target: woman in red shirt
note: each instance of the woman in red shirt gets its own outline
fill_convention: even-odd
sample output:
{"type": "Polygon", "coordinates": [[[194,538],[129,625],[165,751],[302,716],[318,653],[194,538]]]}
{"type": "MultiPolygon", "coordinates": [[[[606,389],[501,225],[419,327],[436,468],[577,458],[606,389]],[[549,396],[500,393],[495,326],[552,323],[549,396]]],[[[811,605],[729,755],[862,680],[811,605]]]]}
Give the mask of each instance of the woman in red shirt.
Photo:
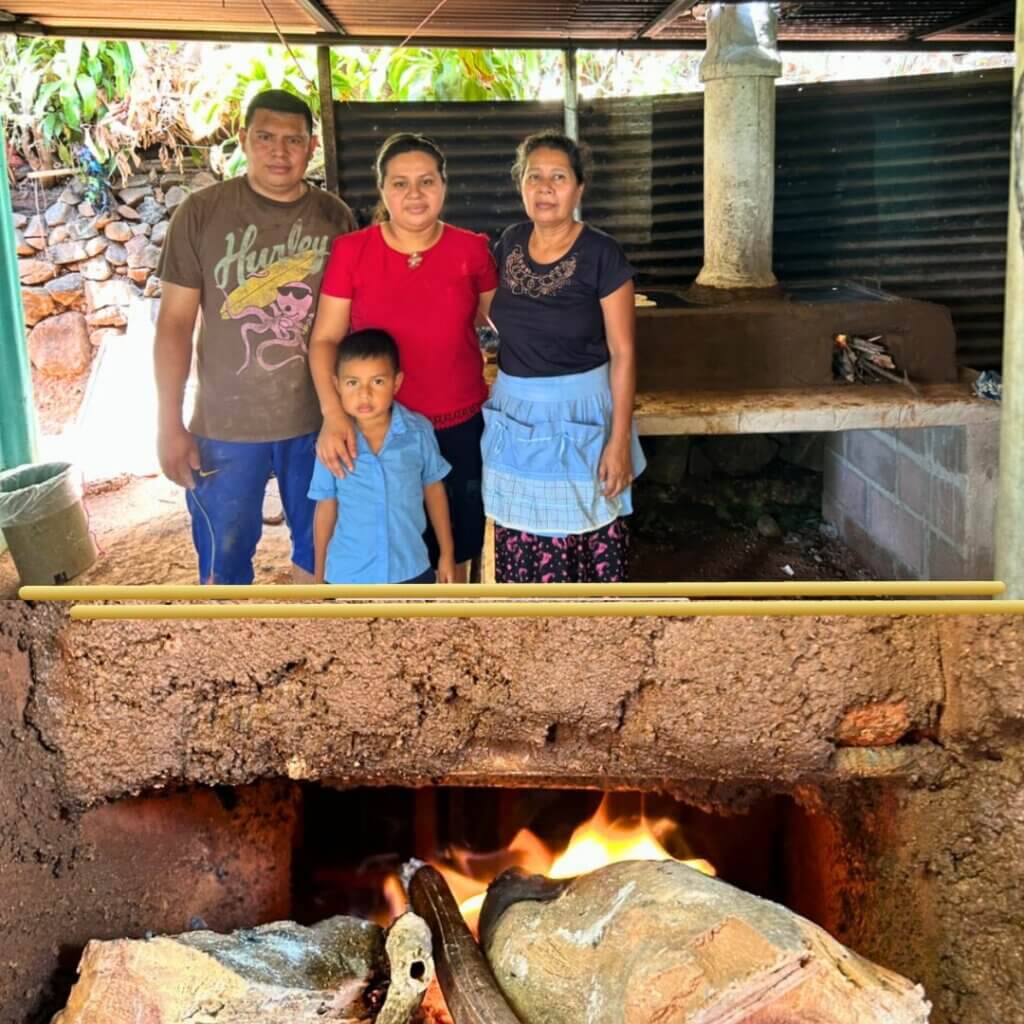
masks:
{"type": "MultiPolygon", "coordinates": [[[[487,308],[498,282],[486,237],[446,224],[440,219],[445,197],[445,158],[435,143],[421,135],[403,133],[389,137],[379,151],[375,165],[385,219],[379,224],[336,238],[323,279],[318,311],[309,346],[309,364],[324,420],[317,445],[318,458],[339,476],[356,456],[354,426],[343,410],[333,383],[337,347],[348,332],[371,327],[386,330],[397,342],[405,379],[396,397],[404,406],[427,417],[433,424],[442,455],[453,467],[446,480],[460,581],[466,579],[466,563],[480,553],[483,545],[484,518],[481,494],[481,407],[487,396],[482,357],[475,329],[479,311],[487,308]]],[[[436,543],[428,528],[427,540],[432,563],[437,559],[436,543]]]]}

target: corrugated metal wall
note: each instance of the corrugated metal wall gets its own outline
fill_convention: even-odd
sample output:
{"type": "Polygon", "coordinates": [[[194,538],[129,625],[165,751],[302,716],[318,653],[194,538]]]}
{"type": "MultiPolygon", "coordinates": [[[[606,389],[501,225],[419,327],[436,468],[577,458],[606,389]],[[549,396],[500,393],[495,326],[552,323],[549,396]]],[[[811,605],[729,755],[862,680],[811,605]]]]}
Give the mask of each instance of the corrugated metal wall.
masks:
{"type": "MultiPolygon", "coordinates": [[[[1011,71],[991,72],[779,88],[778,101],[775,244],[775,270],[784,283],[818,283],[839,278],[869,281],[898,294],[945,303],[954,312],[961,363],[981,368],[999,365],[1001,346],[1009,167],[1011,71]]],[[[620,239],[640,272],[640,286],[688,284],[702,264],[702,104],[700,95],[607,100],[580,105],[581,134],[594,150],[595,171],[583,205],[586,218],[620,239]]],[[[338,104],[339,160],[343,194],[366,222],[376,200],[371,166],[375,149],[387,134],[400,129],[420,130],[439,140],[448,155],[450,183],[447,216],[453,223],[494,234],[523,215],[508,173],[516,143],[531,130],[562,124],[560,103],[408,104],[338,104]]]]}
{"type": "Polygon", "coordinates": [[[562,104],[518,102],[494,103],[364,103],[336,104],[340,192],[363,223],[368,223],[377,200],[373,165],[377,148],[388,135],[401,130],[419,131],[438,142],[447,156],[449,183],[445,216],[452,223],[496,236],[504,227],[522,217],[522,209],[509,172],[517,142],[536,128],[561,124],[562,104]]]}
{"type": "Polygon", "coordinates": [[[1010,71],[910,79],[870,87],[818,86],[780,99],[775,240],[777,274],[784,280],[820,280],[827,277],[853,277],[875,281],[896,294],[943,303],[953,311],[960,362],[981,368],[998,365],[1001,357],[1009,180],[1012,84],[1010,71]]]}

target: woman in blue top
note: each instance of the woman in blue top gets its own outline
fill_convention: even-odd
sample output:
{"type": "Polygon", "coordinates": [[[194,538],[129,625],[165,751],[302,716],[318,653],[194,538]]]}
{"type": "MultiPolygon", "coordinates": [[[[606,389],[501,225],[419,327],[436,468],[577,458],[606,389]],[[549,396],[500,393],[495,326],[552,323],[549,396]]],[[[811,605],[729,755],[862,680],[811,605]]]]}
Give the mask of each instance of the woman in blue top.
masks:
{"type": "Polygon", "coordinates": [[[529,220],[506,229],[495,250],[500,282],[489,313],[500,339],[497,380],[485,408],[483,492],[486,512],[495,522],[495,563],[498,582],[622,582],[628,571],[628,531],[623,517],[632,513],[631,483],[646,465],[633,424],[635,385],[635,313],[633,271],[619,245],[609,236],[574,218],[586,182],[581,150],[568,136],[551,131],[530,136],[519,145],[513,173],[529,220]]]}

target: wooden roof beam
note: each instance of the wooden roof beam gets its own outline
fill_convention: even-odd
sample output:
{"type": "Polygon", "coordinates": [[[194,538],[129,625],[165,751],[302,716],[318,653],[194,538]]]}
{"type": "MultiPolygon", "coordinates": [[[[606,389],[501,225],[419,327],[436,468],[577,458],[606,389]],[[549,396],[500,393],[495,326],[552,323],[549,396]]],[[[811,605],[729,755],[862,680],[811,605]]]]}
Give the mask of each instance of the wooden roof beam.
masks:
{"type": "Polygon", "coordinates": [[[321,31],[329,34],[341,36],[346,34],[344,27],[325,6],[320,0],[293,0],[318,27],[321,31]]]}
{"type": "Polygon", "coordinates": [[[688,12],[697,4],[699,0],[672,0],[663,10],[637,33],[634,38],[639,39],[651,37],[675,20],[688,12]]]}
{"type": "Polygon", "coordinates": [[[962,31],[983,20],[1014,9],[1014,1],[993,3],[989,2],[976,8],[965,16],[960,16],[927,31],[908,34],[906,38],[910,40],[928,40],[938,36],[962,31]]]}
{"type": "Polygon", "coordinates": [[[46,34],[45,27],[30,17],[14,14],[6,10],[0,9],[0,34],[12,34],[26,36],[37,36],[46,34]]]}

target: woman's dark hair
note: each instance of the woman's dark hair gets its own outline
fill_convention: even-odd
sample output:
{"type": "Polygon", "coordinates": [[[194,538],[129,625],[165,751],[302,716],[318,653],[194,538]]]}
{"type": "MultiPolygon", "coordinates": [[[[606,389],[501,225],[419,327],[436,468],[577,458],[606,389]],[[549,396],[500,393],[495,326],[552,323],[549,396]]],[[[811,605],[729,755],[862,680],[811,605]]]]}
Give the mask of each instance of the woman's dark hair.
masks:
{"type": "Polygon", "coordinates": [[[340,375],[343,364],[354,359],[388,358],[395,373],[399,373],[400,367],[399,352],[396,343],[390,334],[384,330],[373,328],[367,328],[350,333],[340,344],[337,351],[336,372],[340,375]]]}
{"type": "Polygon", "coordinates": [[[440,148],[434,141],[423,135],[415,133],[404,132],[391,135],[381,146],[376,157],[375,165],[378,187],[383,188],[388,164],[392,158],[410,152],[420,152],[430,155],[436,162],[441,180],[446,183],[446,160],[440,148]]]}
{"type": "MultiPolygon", "coordinates": [[[[392,158],[410,152],[421,152],[430,156],[436,161],[440,178],[443,183],[447,184],[446,169],[446,159],[441,149],[433,140],[421,134],[408,132],[400,132],[392,135],[384,141],[377,153],[375,168],[378,188],[383,189],[388,164],[392,158]]],[[[376,224],[388,220],[388,213],[384,201],[379,201],[375,209],[373,219],[376,224]]]]}
{"type": "Polygon", "coordinates": [[[552,128],[529,135],[517,146],[515,163],[512,168],[512,177],[517,187],[521,186],[529,156],[537,149],[542,148],[554,149],[563,152],[568,158],[578,184],[585,184],[589,159],[589,151],[587,147],[579,144],[565,133],[552,128]]]}

